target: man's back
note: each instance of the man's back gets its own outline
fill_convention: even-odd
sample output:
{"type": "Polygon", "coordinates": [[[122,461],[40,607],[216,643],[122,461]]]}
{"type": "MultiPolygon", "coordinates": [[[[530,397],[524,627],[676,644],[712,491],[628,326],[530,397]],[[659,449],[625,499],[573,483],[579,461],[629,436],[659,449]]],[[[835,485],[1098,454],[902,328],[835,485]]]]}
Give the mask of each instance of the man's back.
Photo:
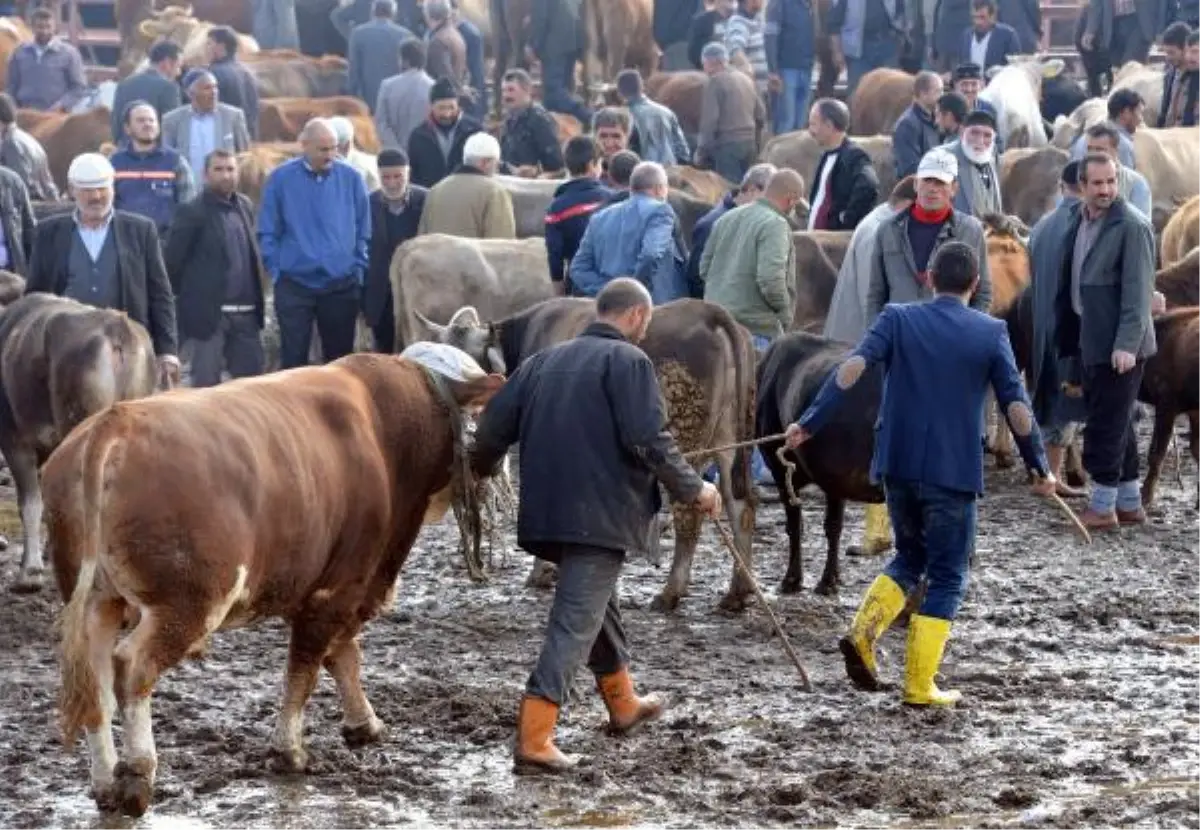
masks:
{"type": "MultiPolygon", "coordinates": [[[[670,205],[641,194],[635,194],[626,200],[599,210],[590,220],[578,253],[572,265],[572,282],[577,290],[592,297],[609,281],[617,277],[637,275],[640,270],[650,266],[644,257],[650,248],[658,248],[659,237],[664,236],[665,244],[673,249],[672,236],[674,224],[674,215],[670,205]],[[653,233],[654,240],[647,239],[653,233]]],[[[644,275],[648,281],[650,274],[644,275]]]]}
{"type": "Polygon", "coordinates": [[[493,238],[516,239],[515,219],[510,195],[504,186],[491,177],[465,166],[432,187],[428,195],[420,226],[420,233],[444,233],[467,238],[493,238]]]}
{"type": "Polygon", "coordinates": [[[790,227],[786,219],[763,199],[734,209],[718,220],[706,245],[699,273],[704,283],[704,299],[722,306],[755,335],[772,338],[788,328],[792,319],[795,294],[793,277],[794,255],[790,227]]]}
{"type": "Polygon", "coordinates": [[[150,68],[126,78],[119,82],[114,94],[111,117],[111,125],[114,141],[119,144],[125,139],[124,126],[125,109],[133,102],[140,100],[150,103],[155,109],[160,121],[165,114],[180,106],[181,102],[181,94],[178,85],[171,82],[154,68],[150,68]]]}
{"type": "Polygon", "coordinates": [[[380,87],[384,79],[396,73],[399,47],[405,41],[413,37],[409,31],[389,20],[376,18],[357,27],[352,31],[348,47],[349,73],[348,85],[350,94],[362,98],[374,112],[380,87]]]}

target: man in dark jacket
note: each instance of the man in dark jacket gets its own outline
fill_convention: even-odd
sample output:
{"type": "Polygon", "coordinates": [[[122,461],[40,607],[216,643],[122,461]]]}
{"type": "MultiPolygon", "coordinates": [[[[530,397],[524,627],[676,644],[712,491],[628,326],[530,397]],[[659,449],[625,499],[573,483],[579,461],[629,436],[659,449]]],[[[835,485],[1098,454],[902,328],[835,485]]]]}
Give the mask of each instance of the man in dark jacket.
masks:
{"type": "Polygon", "coordinates": [[[702,54],[704,47],[713,42],[724,43],[724,29],[727,22],[737,9],[737,0],[714,0],[709,8],[702,10],[693,17],[688,36],[688,62],[697,70],[703,70],[703,61],[702,54]]]}
{"type": "MultiPolygon", "coordinates": [[[[555,119],[540,105],[533,101],[533,80],[525,70],[513,69],[504,75],[501,90],[505,119],[502,126],[500,139],[504,172],[517,173],[521,168],[542,173],[556,173],[564,167],[555,119]]],[[[581,123],[590,124],[590,113],[589,120],[581,123]]]]}
{"type": "Polygon", "coordinates": [[[699,11],[702,4],[697,0],[653,0],[653,37],[663,53],[661,67],[662,71],[683,71],[689,68],[687,57],[688,36],[693,16],[699,11]]]}
{"type": "Polygon", "coordinates": [[[868,154],[846,136],[849,123],[849,112],[845,104],[834,98],[819,99],[812,107],[809,118],[809,130],[824,152],[814,173],[810,196],[809,230],[851,230],[876,206],[879,181],[868,154]]]}
{"type": "Polygon", "coordinates": [[[664,705],[656,696],[637,697],[628,668],[629,655],[619,609],[618,580],[627,551],[648,549],[653,520],[660,507],[659,482],[677,502],[696,504],[711,515],[718,515],[721,499],[712,485],[702,481],[682,457],[667,427],[652,361],[635,344],[644,338],[652,316],[652,301],[644,285],[622,277],[609,283],[596,298],[597,319],[577,338],[543,350],[524,361],[482,413],[471,463],[478,473],[491,474],[513,444],[519,442],[522,487],[518,520],[518,545],[539,558],[559,564],[559,576],[542,651],[520,704],[514,759],[516,770],[562,772],[574,764],[552,743],[555,724],[579,663],[587,661],[608,709],[610,730],[623,733],[660,716],[664,705]]]}
{"type": "Polygon", "coordinates": [[[972,0],[972,25],[961,33],[958,56],[961,63],[974,63],[980,65],[985,73],[992,67],[1006,65],[1011,54],[1021,54],[1021,45],[1016,30],[1006,24],[997,22],[997,11],[995,0],[972,0]]]}
{"type": "Polygon", "coordinates": [[[896,123],[893,133],[893,152],[897,181],[913,174],[926,152],[943,143],[935,118],[935,110],[943,89],[941,77],[932,71],[922,71],[915,76],[913,102],[896,123]]]}
{"type": "Polygon", "coordinates": [[[1106,52],[1112,66],[1119,67],[1130,61],[1146,62],[1152,44],[1167,25],[1175,0],[1090,0],[1082,18],[1085,22],[1080,42],[1083,50],[1102,50],[1106,52]]]}
{"type": "Polygon", "coordinates": [[[533,0],[529,28],[529,47],[542,65],[543,101],[546,109],[574,116],[586,128],[591,118],[591,112],[573,93],[575,82],[575,65],[583,55],[584,39],[583,0],[533,0]]]}
{"type": "Polygon", "coordinates": [[[164,258],[175,296],[183,353],[189,359],[191,387],[207,387],[219,384],[223,368],[234,378],[253,376],[263,373],[264,359],[261,331],[264,325],[263,277],[250,200],[237,192],[237,163],[233,152],[218,149],[209,155],[204,173],[205,187],[199,197],[179,207],[167,238],[164,258]]]}
{"type": "Polygon", "coordinates": [[[564,296],[570,293],[566,280],[569,264],[574,257],[592,214],[607,203],[614,193],[600,183],[598,150],[592,138],[587,136],[575,136],[566,143],[564,154],[566,166],[571,178],[557,188],[545,215],[545,239],[551,280],[557,295],[564,296]]]}
{"type": "Polygon", "coordinates": [[[248,131],[252,140],[258,140],[259,98],[257,85],[253,75],[237,60],[238,40],[234,30],[226,26],[216,26],[209,32],[206,42],[206,51],[209,61],[209,71],[218,82],[218,95],[221,102],[241,109],[245,117],[248,131]]]}
{"type": "Polygon", "coordinates": [[[193,174],[186,160],[177,151],[162,145],[157,113],[149,103],[136,100],[129,105],[123,122],[128,138],[110,160],[114,169],[115,208],[144,216],[154,221],[161,240],[165,240],[168,229],[178,206],[191,200],[194,194],[193,174]]]}
{"type": "Polygon", "coordinates": [[[1043,30],[1041,10],[1039,0],[997,0],[999,21],[1013,28],[1017,34],[1022,55],[1038,53],[1043,30]]]}
{"type": "Polygon", "coordinates": [[[1186,23],[1176,22],[1167,28],[1162,37],[1162,48],[1166,61],[1162,95],[1156,127],[1163,128],[1195,125],[1197,69],[1188,65],[1188,41],[1194,34],[1186,23]]]}
{"type": "Polygon", "coordinates": [[[461,165],[464,144],[471,135],[482,130],[482,124],[461,112],[457,87],[449,80],[443,79],[434,83],[430,90],[430,118],[415,128],[408,138],[408,155],[411,167],[411,182],[426,189],[432,187],[461,165]]]}
{"type": "Polygon", "coordinates": [[[143,71],[129,76],[118,83],[114,95],[111,117],[111,127],[114,140],[118,145],[126,138],[124,117],[129,104],[135,101],[144,101],[153,106],[160,122],[163,116],[181,105],[181,93],[178,80],[182,63],[181,58],[182,52],[180,46],[171,41],[159,41],[151,47],[148,58],[150,65],[143,71]]]}
{"type": "Polygon", "coordinates": [[[374,0],[371,20],[356,27],[351,33],[347,50],[348,66],[347,86],[350,95],[363,99],[374,114],[380,86],[384,80],[396,74],[399,66],[399,49],[404,42],[414,38],[413,33],[393,21],[396,7],[394,0],[374,0]]]}
{"type": "Polygon", "coordinates": [[[812,0],[769,0],[767,5],[764,44],[769,73],[769,85],[774,95],[774,128],[776,135],[802,129],[807,122],[813,67],[816,55],[814,22],[812,0]]]}
{"type": "Polygon", "coordinates": [[[68,297],[96,307],[119,309],[147,329],[157,357],[160,373],[178,380],[179,367],[174,297],[165,270],[159,238],[153,222],[143,217],[113,209],[113,170],[109,160],[99,153],[87,153],[73,159],[66,176],[77,207],[76,211],[47,218],[41,225],[33,246],[26,293],[41,292],[68,297]]]}
{"type": "Polygon", "coordinates": [[[933,42],[931,51],[934,68],[944,73],[952,71],[959,62],[958,55],[963,32],[971,25],[971,0],[937,0],[934,18],[933,42]]]}
{"type": "Polygon", "coordinates": [[[400,245],[416,236],[428,190],[422,187],[409,184],[410,168],[408,156],[402,150],[388,149],[379,153],[378,162],[381,187],[369,196],[372,232],[368,256],[369,260],[363,296],[363,315],[372,330],[375,352],[394,353],[396,344],[394,303],[390,277],[390,268],[393,255],[400,245]]]}
{"type": "Polygon", "coordinates": [[[28,267],[37,229],[37,223],[34,216],[27,188],[16,173],[5,168],[0,168],[0,232],[3,236],[0,248],[0,268],[25,277],[28,273],[28,267]]]}

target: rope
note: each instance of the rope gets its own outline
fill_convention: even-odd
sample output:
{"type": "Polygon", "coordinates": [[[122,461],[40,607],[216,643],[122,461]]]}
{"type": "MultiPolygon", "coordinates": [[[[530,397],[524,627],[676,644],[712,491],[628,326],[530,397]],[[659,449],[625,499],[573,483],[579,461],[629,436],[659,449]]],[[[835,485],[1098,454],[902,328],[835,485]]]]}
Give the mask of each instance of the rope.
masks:
{"type": "Polygon", "coordinates": [[[715,447],[702,449],[689,452],[683,454],[683,458],[687,459],[710,455],[730,450],[753,447],[759,446],[763,444],[785,439],[786,433],[779,433],[763,437],[729,444],[715,447]]]}

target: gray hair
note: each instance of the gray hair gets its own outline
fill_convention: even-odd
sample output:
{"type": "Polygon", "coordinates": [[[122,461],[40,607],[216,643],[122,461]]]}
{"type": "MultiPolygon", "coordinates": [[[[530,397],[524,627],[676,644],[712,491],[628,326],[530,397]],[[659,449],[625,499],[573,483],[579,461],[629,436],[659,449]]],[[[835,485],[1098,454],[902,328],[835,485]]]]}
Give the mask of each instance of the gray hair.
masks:
{"type": "Polygon", "coordinates": [[[315,117],[306,122],[297,139],[303,142],[311,140],[317,132],[325,131],[337,142],[337,133],[333,126],[328,119],[320,117],[315,117]]]}
{"type": "Polygon", "coordinates": [[[702,61],[706,61],[710,60],[722,63],[726,63],[729,58],[728,51],[722,43],[717,42],[713,42],[706,45],[701,52],[702,61]]]}
{"type": "Polygon", "coordinates": [[[633,169],[630,179],[630,190],[634,192],[646,192],[656,188],[668,186],[668,177],[664,167],[659,162],[645,161],[640,163],[633,169]]]}
{"type": "Polygon", "coordinates": [[[214,75],[209,70],[198,70],[194,72],[187,89],[189,93],[200,81],[210,81],[216,85],[218,82],[214,75]]]}
{"type": "Polygon", "coordinates": [[[397,6],[395,0],[373,0],[372,9],[373,15],[377,17],[394,17],[396,12],[397,6]]]}
{"type": "Polygon", "coordinates": [[[449,19],[451,8],[448,0],[426,0],[424,7],[425,13],[431,20],[444,21],[449,19]]]}
{"type": "Polygon", "coordinates": [[[754,165],[748,169],[741,182],[740,187],[742,191],[753,188],[764,192],[772,176],[776,173],[778,168],[774,165],[770,163],[760,163],[754,165]]]}

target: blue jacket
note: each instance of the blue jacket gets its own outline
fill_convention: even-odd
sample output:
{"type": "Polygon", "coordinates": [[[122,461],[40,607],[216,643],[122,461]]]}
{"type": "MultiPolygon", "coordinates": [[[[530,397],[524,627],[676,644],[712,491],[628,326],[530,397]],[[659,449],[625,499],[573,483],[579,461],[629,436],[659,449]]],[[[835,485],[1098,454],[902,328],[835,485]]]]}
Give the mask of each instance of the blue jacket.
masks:
{"type": "Polygon", "coordinates": [[[938,128],[932,117],[928,115],[914,102],[896,122],[893,133],[893,146],[894,164],[897,180],[916,173],[921,158],[930,150],[942,144],[938,128]]]}
{"type": "Polygon", "coordinates": [[[811,71],[816,57],[815,39],[816,35],[811,0],[768,0],[764,33],[764,42],[769,71],[775,74],[784,69],[798,69],[811,71]]]}
{"type": "Polygon", "coordinates": [[[258,221],[258,235],[263,263],[275,283],[285,274],[304,286],[319,290],[337,285],[352,277],[361,283],[368,263],[368,243],[371,233],[369,202],[364,179],[353,167],[341,160],[335,160],[327,173],[317,176],[303,156],[285,162],[270,174],[265,183],[258,221]]]}
{"type": "MultiPolygon", "coordinates": [[[[979,494],[983,492],[983,463],[984,405],[989,385],[1004,412],[1014,403],[1030,407],[1016,364],[1005,323],[967,306],[954,297],[938,297],[929,302],[886,306],[849,359],[857,357],[865,361],[867,372],[877,363],[884,368],[885,378],[871,470],[872,483],[893,478],[979,494]]],[[[828,378],[814,402],[798,423],[814,436],[834,416],[843,391],[838,381],[845,373],[841,367],[828,378]]],[[[1021,455],[1029,468],[1043,475],[1049,470],[1039,429],[1030,418],[1031,432],[1023,437],[1014,430],[1021,455]]],[[[866,371],[850,380],[846,388],[850,388],[866,371]]]]}
{"type": "Polygon", "coordinates": [[[192,173],[186,160],[175,150],[160,145],[148,153],[138,153],[128,144],[113,155],[110,160],[114,170],[114,207],[143,216],[154,221],[160,236],[164,238],[177,206],[190,200],[195,194],[192,173]]]}
{"type": "MultiPolygon", "coordinates": [[[[997,23],[992,30],[985,54],[985,63],[982,69],[986,72],[988,68],[998,65],[1007,65],[1010,54],[1022,54],[1022,49],[1019,36],[1013,27],[1003,23],[997,23]]],[[[973,27],[967,27],[960,36],[959,53],[959,63],[966,63],[971,62],[971,48],[974,31],[973,27]]]]}
{"type": "Polygon", "coordinates": [[[584,296],[594,296],[612,279],[622,276],[632,276],[650,287],[670,269],[682,269],[683,257],[674,239],[675,213],[669,204],[635,192],[628,200],[609,206],[592,216],[571,266],[571,281],[577,293],[584,296]]]}
{"type": "Polygon", "coordinates": [[[689,288],[693,297],[703,298],[704,286],[700,276],[700,264],[706,244],[718,219],[738,205],[736,203],[737,190],[732,190],[724,196],[721,202],[699,219],[693,227],[690,252],[686,273],[689,288]]]}
{"type": "Polygon", "coordinates": [[[557,188],[545,215],[545,242],[552,281],[562,281],[566,272],[565,264],[571,262],[575,256],[593,213],[605,205],[612,196],[612,191],[593,178],[578,178],[565,182],[557,188]]]}

